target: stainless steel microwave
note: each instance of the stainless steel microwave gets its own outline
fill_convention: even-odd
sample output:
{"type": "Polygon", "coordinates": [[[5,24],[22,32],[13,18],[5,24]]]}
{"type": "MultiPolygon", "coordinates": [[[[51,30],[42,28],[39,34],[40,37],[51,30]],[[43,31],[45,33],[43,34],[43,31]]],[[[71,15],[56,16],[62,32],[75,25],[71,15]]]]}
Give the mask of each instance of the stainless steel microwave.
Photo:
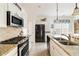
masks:
{"type": "Polygon", "coordinates": [[[23,27],[23,18],[19,17],[15,16],[17,15],[12,15],[10,11],[7,11],[7,26],[14,26],[23,27]]]}

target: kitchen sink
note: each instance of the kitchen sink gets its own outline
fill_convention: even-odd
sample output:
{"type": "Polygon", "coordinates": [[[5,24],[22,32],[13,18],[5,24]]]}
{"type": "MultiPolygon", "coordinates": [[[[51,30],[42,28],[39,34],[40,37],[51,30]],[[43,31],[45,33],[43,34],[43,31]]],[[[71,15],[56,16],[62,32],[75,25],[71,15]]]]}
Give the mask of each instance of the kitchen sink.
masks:
{"type": "Polygon", "coordinates": [[[71,42],[60,42],[61,44],[66,45],[74,45],[72,46],[77,45],[78,45],[78,44],[71,42]]]}
{"type": "Polygon", "coordinates": [[[56,37],[58,38],[54,37],[54,39],[55,39],[60,43],[64,45],[76,46],[77,46],[79,45],[75,43],[70,41],[63,38],[60,38],[56,37]]]}
{"type": "Polygon", "coordinates": [[[65,41],[67,39],[56,37],[58,38],[54,37],[54,39],[57,39],[55,40],[59,41],[62,40],[60,41],[65,41]]]}
{"type": "Polygon", "coordinates": [[[63,38],[57,38],[59,37],[55,38],[53,38],[60,42],[67,42],[69,41],[63,38]]]}

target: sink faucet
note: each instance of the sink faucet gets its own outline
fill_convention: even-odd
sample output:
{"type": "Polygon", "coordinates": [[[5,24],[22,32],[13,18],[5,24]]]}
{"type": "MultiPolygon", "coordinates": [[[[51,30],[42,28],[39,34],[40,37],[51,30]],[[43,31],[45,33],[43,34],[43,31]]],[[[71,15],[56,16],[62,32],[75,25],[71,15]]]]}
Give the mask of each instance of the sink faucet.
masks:
{"type": "Polygon", "coordinates": [[[68,44],[70,44],[71,39],[71,35],[69,33],[68,35],[68,40],[69,38],[68,42],[69,40],[68,44]]]}
{"type": "Polygon", "coordinates": [[[69,33],[68,35],[68,39],[70,40],[71,39],[71,35],[69,33]]]}
{"type": "Polygon", "coordinates": [[[69,33],[68,36],[64,34],[60,34],[66,36],[68,39],[68,44],[70,44],[71,39],[71,35],[69,33]]]}

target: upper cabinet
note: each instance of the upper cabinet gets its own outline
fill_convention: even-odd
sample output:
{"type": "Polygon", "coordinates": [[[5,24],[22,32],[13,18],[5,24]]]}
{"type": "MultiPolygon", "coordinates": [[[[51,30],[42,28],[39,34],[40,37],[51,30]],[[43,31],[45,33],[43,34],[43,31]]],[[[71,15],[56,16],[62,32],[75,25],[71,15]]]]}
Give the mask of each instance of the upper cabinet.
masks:
{"type": "Polygon", "coordinates": [[[6,27],[6,23],[7,25],[6,20],[6,15],[7,7],[8,7],[6,3],[0,3],[0,27],[6,27]]]}
{"type": "Polygon", "coordinates": [[[11,15],[15,15],[16,16],[22,17],[22,11],[19,5],[14,3],[9,3],[8,6],[8,11],[12,12],[11,13],[11,15]]]}
{"type": "Polygon", "coordinates": [[[0,3],[0,27],[7,27],[7,23],[12,22],[7,20],[7,19],[12,19],[11,15],[12,16],[15,16],[23,20],[24,19],[23,16],[24,16],[21,8],[18,4],[14,3],[0,3]],[[7,15],[7,11],[10,11],[10,15],[8,17],[7,15]],[[10,17],[11,18],[9,18],[9,17],[10,17]]]}

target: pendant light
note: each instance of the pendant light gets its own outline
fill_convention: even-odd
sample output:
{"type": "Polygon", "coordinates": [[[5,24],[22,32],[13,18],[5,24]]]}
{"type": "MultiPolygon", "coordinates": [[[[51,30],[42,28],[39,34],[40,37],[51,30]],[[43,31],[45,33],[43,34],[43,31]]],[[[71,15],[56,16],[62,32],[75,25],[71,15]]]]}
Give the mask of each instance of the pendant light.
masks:
{"type": "Polygon", "coordinates": [[[57,16],[56,20],[58,20],[58,2],[57,4],[57,8],[56,13],[57,11],[57,16]]]}
{"type": "Polygon", "coordinates": [[[56,11],[56,20],[53,21],[56,22],[58,21],[58,3],[56,3],[56,8],[57,6],[56,11]]]}
{"type": "Polygon", "coordinates": [[[77,5],[77,4],[76,2],[74,11],[72,15],[77,16],[75,15],[79,15],[79,9],[77,5]]]}

